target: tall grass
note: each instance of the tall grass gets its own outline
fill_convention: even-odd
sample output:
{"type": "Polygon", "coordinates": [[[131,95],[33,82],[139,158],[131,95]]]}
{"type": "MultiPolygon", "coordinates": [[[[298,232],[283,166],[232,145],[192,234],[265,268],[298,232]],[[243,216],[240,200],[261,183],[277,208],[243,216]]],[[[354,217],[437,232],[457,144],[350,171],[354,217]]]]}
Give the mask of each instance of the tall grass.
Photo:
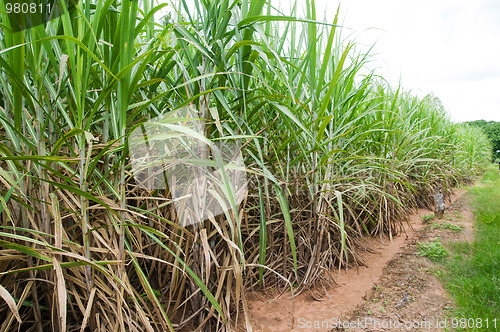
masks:
{"type": "MultiPolygon", "coordinates": [[[[153,1],[122,1],[81,1],[75,9],[46,24],[18,33],[11,32],[9,18],[2,13],[0,32],[0,160],[1,244],[0,294],[5,301],[0,304],[1,330],[28,329],[155,331],[182,329],[224,330],[233,328],[241,315],[250,330],[245,294],[248,288],[298,285],[299,292],[319,283],[330,284],[330,269],[365,263],[358,257],[356,237],[366,234],[395,236],[408,212],[414,207],[431,205],[433,186],[442,185],[446,191],[477,176],[490,159],[488,142],[480,131],[451,122],[435,96],[420,99],[401,89],[394,90],[373,74],[362,74],[370,55],[357,52],[355,42],[342,33],[338,10],[331,22],[317,22],[314,0],[295,5],[290,13],[283,13],[267,1],[183,1],[155,6],[153,1]],[[203,135],[210,140],[240,141],[247,172],[249,194],[243,203],[223,215],[182,227],[169,189],[147,190],[135,184],[130,161],[128,135],[143,123],[164,114],[173,114],[187,105],[197,110],[205,125],[203,135]],[[158,18],[163,10],[170,12],[168,17],[158,18]],[[303,16],[297,8],[305,7],[303,16]]],[[[230,203],[234,188],[226,186],[222,193],[230,203]]]]}

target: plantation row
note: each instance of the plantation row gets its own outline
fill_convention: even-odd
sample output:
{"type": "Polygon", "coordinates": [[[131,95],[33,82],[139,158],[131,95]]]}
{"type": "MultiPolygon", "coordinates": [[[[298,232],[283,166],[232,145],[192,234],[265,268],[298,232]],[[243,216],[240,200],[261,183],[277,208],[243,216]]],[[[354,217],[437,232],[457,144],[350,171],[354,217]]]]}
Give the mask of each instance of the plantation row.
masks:
{"type": "Polygon", "coordinates": [[[314,1],[306,1],[304,15],[295,9],[285,15],[263,0],[177,2],[154,7],[154,1],[82,1],[75,9],[47,23],[21,32],[13,32],[8,16],[0,13],[0,209],[1,213],[0,252],[0,330],[25,330],[72,329],[139,331],[191,330],[198,326],[207,331],[230,329],[247,319],[245,289],[263,287],[291,288],[295,294],[317,284],[331,284],[330,270],[360,263],[358,237],[364,235],[397,235],[406,215],[417,206],[432,206],[434,186],[443,186],[446,196],[454,186],[473,180],[491,160],[491,147],[481,130],[451,122],[437,98],[431,95],[421,99],[408,92],[388,86],[383,79],[366,70],[370,55],[360,53],[338,23],[338,13],[331,22],[317,22],[314,1]],[[163,119],[158,128],[169,128],[155,137],[189,139],[186,152],[199,157],[196,162],[216,168],[217,141],[240,147],[248,193],[241,201],[234,185],[223,174],[218,186],[203,188],[229,207],[222,212],[183,224],[174,187],[189,174],[169,176],[168,171],[187,161],[174,158],[162,161],[166,176],[158,170],[156,187],[142,186],[134,167],[132,133],[150,119],[163,119]],[[194,151],[198,141],[210,148],[201,155],[194,151]],[[194,114],[179,113],[187,108],[194,114]]]}

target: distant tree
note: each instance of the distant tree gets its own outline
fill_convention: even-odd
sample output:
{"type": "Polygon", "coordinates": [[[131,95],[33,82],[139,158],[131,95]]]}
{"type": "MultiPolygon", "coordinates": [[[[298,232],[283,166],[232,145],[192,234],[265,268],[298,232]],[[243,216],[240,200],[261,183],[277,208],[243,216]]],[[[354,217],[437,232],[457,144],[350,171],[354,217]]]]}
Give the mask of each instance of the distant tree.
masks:
{"type": "Polygon", "coordinates": [[[500,153],[497,151],[500,151],[500,122],[481,120],[475,120],[477,121],[465,122],[470,125],[481,128],[486,134],[491,142],[493,146],[493,155],[496,159],[500,159],[500,153]]]}

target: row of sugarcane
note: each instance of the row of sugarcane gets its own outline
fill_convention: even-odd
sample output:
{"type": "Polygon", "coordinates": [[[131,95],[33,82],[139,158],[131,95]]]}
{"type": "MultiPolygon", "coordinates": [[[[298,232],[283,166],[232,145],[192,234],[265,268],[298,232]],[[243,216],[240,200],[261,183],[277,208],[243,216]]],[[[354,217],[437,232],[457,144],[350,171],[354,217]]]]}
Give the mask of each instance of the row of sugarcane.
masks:
{"type": "Polygon", "coordinates": [[[331,270],[366,264],[359,254],[361,235],[396,236],[406,216],[417,206],[431,207],[433,188],[440,185],[448,195],[453,187],[473,180],[490,160],[490,146],[482,131],[452,122],[436,96],[420,98],[402,89],[390,87],[383,79],[367,69],[370,55],[357,50],[355,43],[339,23],[339,9],[333,8],[325,21],[318,20],[314,1],[297,2],[286,13],[269,0],[180,1],[155,5],[155,1],[82,1],[47,23],[17,31],[5,11],[6,1],[0,1],[0,240],[0,330],[81,330],[101,331],[230,330],[239,325],[251,330],[245,292],[250,289],[289,288],[294,295],[320,284],[331,285],[331,270]],[[146,122],[165,116],[172,121],[164,126],[218,150],[214,142],[238,143],[245,166],[247,196],[237,201],[234,186],[223,185],[214,190],[230,205],[221,213],[183,225],[170,180],[155,188],[141,186],[134,174],[130,136],[146,122]],[[189,108],[202,120],[201,132],[195,132],[177,112],[189,108]]]}

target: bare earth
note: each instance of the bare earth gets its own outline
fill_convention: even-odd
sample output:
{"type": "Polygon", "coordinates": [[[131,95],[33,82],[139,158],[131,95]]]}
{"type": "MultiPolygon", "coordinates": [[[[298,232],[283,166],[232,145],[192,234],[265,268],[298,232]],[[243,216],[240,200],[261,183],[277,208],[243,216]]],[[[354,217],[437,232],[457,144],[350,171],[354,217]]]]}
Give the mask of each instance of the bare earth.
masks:
{"type": "Polygon", "coordinates": [[[330,288],[319,301],[317,294],[303,293],[293,299],[287,293],[277,298],[258,292],[252,292],[247,296],[252,325],[255,331],[328,331],[337,330],[360,331],[390,331],[394,330],[417,331],[445,331],[435,324],[443,324],[444,319],[449,315],[453,305],[437,276],[439,272],[439,266],[428,259],[417,255],[417,242],[425,242],[433,240],[439,236],[443,244],[449,241],[473,241],[473,217],[465,190],[461,190],[453,196],[442,220],[434,220],[430,223],[448,223],[464,226],[463,230],[457,233],[449,230],[433,228],[423,222],[423,216],[432,214],[432,211],[421,209],[409,218],[413,231],[408,226],[401,235],[394,238],[392,242],[378,238],[367,238],[362,241],[376,253],[365,252],[364,258],[368,266],[334,273],[333,277],[338,285],[330,288]]]}

